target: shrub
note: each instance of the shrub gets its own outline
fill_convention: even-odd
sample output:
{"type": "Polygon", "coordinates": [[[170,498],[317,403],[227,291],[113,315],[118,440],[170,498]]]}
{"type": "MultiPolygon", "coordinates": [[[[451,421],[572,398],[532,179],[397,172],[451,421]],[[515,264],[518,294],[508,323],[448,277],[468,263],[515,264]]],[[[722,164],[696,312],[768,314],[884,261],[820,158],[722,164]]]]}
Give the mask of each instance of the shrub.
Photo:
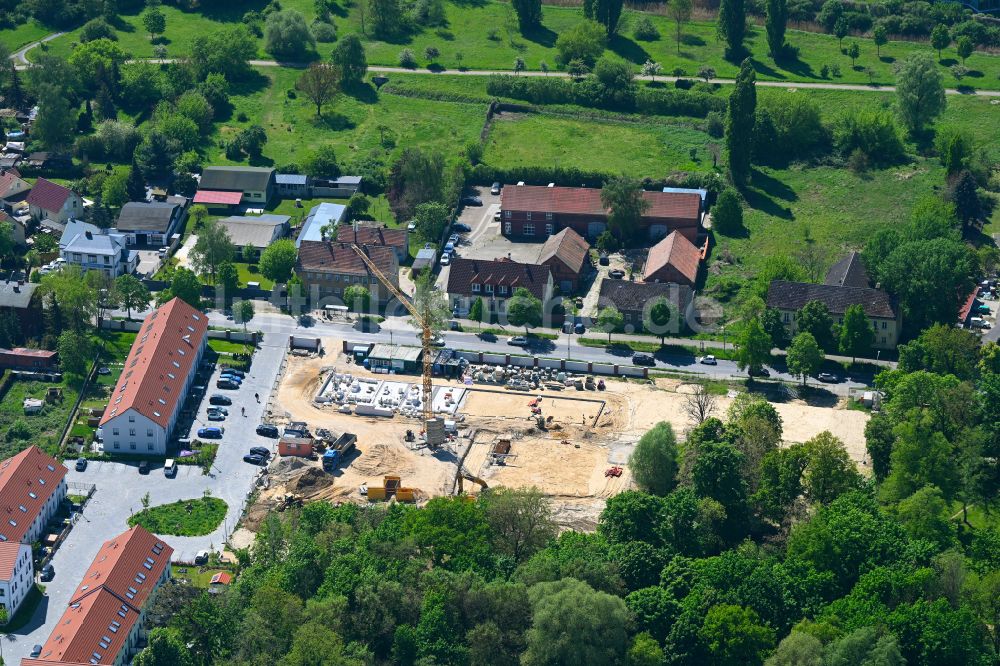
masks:
{"type": "Polygon", "coordinates": [[[712,111],[707,114],[706,119],[705,130],[712,138],[720,138],[724,136],[725,127],[723,114],[718,111],[712,111]]]}
{"type": "Polygon", "coordinates": [[[607,36],[605,28],[597,22],[584,20],[561,34],[556,41],[556,46],[558,53],[557,61],[564,65],[574,60],[578,59],[584,62],[588,67],[592,67],[603,52],[606,46],[607,36]]]}
{"type": "Polygon", "coordinates": [[[893,115],[888,111],[864,109],[842,115],[834,125],[834,145],[843,156],[851,156],[857,149],[867,155],[869,162],[878,165],[884,165],[896,163],[904,156],[905,152],[901,131],[893,115]]]}
{"type": "Polygon", "coordinates": [[[414,52],[408,48],[403,48],[398,55],[398,62],[399,66],[407,68],[417,68],[417,61],[414,52]]]}
{"type": "Polygon", "coordinates": [[[336,29],[334,25],[330,23],[322,22],[317,21],[313,23],[312,28],[313,35],[317,42],[324,43],[330,43],[336,41],[337,37],[336,29]]]}
{"type": "Polygon", "coordinates": [[[87,42],[103,38],[111,40],[117,40],[117,34],[111,25],[104,19],[99,17],[91,20],[84,24],[80,33],[80,42],[87,42]]]}
{"type": "Polygon", "coordinates": [[[268,17],[266,23],[266,30],[265,49],[270,53],[279,57],[301,57],[315,49],[315,39],[302,14],[294,10],[288,10],[271,13],[268,17]]]}
{"type": "Polygon", "coordinates": [[[643,16],[636,24],[633,33],[635,39],[643,41],[654,41],[660,39],[660,33],[656,27],[648,16],[643,16]]]}

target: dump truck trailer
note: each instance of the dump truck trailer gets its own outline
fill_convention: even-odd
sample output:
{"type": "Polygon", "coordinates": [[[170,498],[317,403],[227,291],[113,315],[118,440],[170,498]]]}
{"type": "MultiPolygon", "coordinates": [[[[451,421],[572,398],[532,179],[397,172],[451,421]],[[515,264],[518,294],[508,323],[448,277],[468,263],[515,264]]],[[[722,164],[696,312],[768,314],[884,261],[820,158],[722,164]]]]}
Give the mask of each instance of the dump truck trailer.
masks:
{"type": "Polygon", "coordinates": [[[355,448],[357,437],[354,433],[343,433],[336,441],[329,445],[322,457],[322,464],[325,471],[332,472],[342,463],[344,458],[355,448]]]}

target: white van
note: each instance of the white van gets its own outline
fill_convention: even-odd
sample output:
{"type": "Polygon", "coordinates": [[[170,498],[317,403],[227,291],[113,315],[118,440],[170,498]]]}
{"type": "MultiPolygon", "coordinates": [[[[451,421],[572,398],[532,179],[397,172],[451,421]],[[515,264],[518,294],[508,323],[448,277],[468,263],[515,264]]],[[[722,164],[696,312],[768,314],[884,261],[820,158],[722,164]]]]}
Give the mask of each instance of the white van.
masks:
{"type": "Polygon", "coordinates": [[[167,459],[165,462],[164,471],[164,475],[169,478],[172,478],[176,476],[178,469],[178,467],[175,459],[167,459]]]}

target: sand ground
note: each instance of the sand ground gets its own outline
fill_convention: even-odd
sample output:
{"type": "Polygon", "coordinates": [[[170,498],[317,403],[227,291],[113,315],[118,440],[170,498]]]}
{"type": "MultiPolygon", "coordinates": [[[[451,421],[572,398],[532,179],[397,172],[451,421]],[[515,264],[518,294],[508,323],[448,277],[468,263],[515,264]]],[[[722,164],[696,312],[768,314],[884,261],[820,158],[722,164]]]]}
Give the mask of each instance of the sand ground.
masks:
{"type": "MultiPolygon", "coordinates": [[[[455,492],[457,459],[468,451],[463,469],[492,486],[536,487],[552,499],[557,519],[566,527],[593,528],[606,498],[632,486],[627,461],[633,445],[651,426],[666,419],[681,437],[693,424],[684,410],[688,386],[674,380],[638,381],[607,381],[607,391],[550,391],[512,392],[496,386],[476,385],[467,394],[459,410],[464,416],[456,440],[435,452],[404,441],[405,430],[420,430],[419,420],[405,417],[366,417],[339,413],[335,407],[312,402],[325,376],[333,370],[361,376],[376,376],[332,353],[324,357],[288,357],[288,366],[278,389],[271,418],[277,423],[303,419],[312,427],[357,434],[357,452],[333,475],[332,484],[305,488],[306,498],[339,501],[365,501],[358,491],[361,484],[380,486],[384,475],[400,475],[403,485],[418,490],[418,500],[455,492]],[[498,439],[511,439],[511,455],[500,464],[489,455],[498,439]],[[530,402],[541,408],[546,428],[540,430],[530,402]],[[622,467],[621,477],[604,475],[611,467],[622,467]]],[[[774,404],[784,423],[784,440],[789,443],[805,441],[826,429],[844,441],[852,458],[865,469],[864,427],[869,415],[843,407],[816,407],[794,400],[774,404]]],[[[271,486],[261,495],[265,502],[283,496],[289,479],[273,474],[271,486]]],[[[723,418],[732,399],[719,396],[715,415],[723,418]]],[[[340,349],[340,340],[325,339],[325,350],[340,349]]],[[[464,490],[476,493],[478,485],[465,480],[464,490]]],[[[402,381],[418,381],[416,376],[399,376],[402,381]]],[[[455,383],[436,379],[435,385],[455,383]]]]}

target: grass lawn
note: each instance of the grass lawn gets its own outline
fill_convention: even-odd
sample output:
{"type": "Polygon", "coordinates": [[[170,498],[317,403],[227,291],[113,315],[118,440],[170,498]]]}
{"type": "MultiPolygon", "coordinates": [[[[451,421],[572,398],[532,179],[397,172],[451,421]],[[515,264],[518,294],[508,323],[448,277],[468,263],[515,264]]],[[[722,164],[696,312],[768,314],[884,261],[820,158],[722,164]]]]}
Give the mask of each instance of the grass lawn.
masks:
{"type": "Polygon", "coordinates": [[[267,290],[271,289],[274,285],[273,281],[265,277],[257,272],[257,264],[249,264],[242,262],[234,262],[234,266],[237,268],[239,283],[244,286],[252,281],[259,283],[261,288],[267,290]]]}
{"type": "MultiPolygon", "coordinates": [[[[250,124],[258,123],[268,131],[268,142],[259,165],[281,165],[302,160],[319,145],[327,144],[334,147],[339,161],[344,164],[375,151],[381,151],[379,126],[386,126],[395,137],[397,149],[414,145],[442,151],[448,159],[461,154],[465,145],[479,136],[485,117],[485,105],[441,102],[377,93],[370,87],[364,99],[343,95],[325,109],[323,118],[316,118],[314,107],[299,95],[294,100],[287,96],[301,72],[283,68],[260,68],[261,76],[256,85],[246,87],[232,98],[234,109],[231,119],[217,124],[205,164],[231,164],[219,144],[250,124]],[[247,122],[235,120],[245,114],[247,122]]],[[[304,207],[299,213],[309,211],[304,207]]]]}
{"type": "Polygon", "coordinates": [[[65,380],[60,384],[38,381],[17,380],[12,382],[9,389],[0,402],[0,458],[6,458],[22,450],[31,444],[35,444],[52,455],[57,453],[59,435],[70,416],[71,411],[78,394],[78,388],[71,385],[65,380]],[[23,408],[23,400],[28,397],[44,400],[47,389],[52,386],[62,387],[63,397],[62,402],[46,403],[41,412],[31,415],[25,415],[23,408]]]}
{"type": "Polygon", "coordinates": [[[152,533],[163,535],[188,536],[201,536],[211,533],[220,525],[226,514],[227,505],[223,500],[211,497],[205,497],[196,499],[184,500],[143,510],[127,519],[129,526],[140,525],[152,533]]]}
{"type": "MultiPolygon", "coordinates": [[[[404,48],[412,49],[421,67],[431,64],[423,55],[428,45],[437,48],[441,54],[433,64],[447,68],[512,69],[515,58],[523,58],[529,69],[539,70],[542,60],[555,69],[555,42],[558,35],[583,19],[579,8],[543,6],[543,27],[528,36],[519,34],[511,5],[497,1],[478,3],[446,3],[447,25],[443,28],[427,29],[392,43],[365,38],[369,64],[397,65],[399,52],[404,48]]],[[[751,30],[747,43],[760,79],[819,82],[823,65],[840,67],[841,76],[829,75],[828,80],[846,83],[892,82],[894,62],[917,50],[933,52],[928,43],[892,42],[883,47],[879,58],[873,40],[863,37],[849,37],[843,41],[843,49],[856,40],[862,54],[852,68],[851,60],[842,53],[839,41],[832,35],[789,30],[786,39],[801,51],[799,60],[777,63],[768,57],[764,29],[758,26],[751,30]]],[[[739,65],[724,60],[722,42],[716,38],[715,21],[696,21],[686,25],[679,50],[673,25],[665,16],[649,15],[662,37],[652,42],[635,41],[630,27],[641,14],[626,11],[619,34],[609,43],[609,53],[638,66],[648,59],[661,63],[665,74],[678,67],[693,76],[702,65],[714,67],[720,77],[734,77],[739,65]]],[[[186,55],[195,36],[216,29],[227,22],[237,22],[243,13],[237,3],[224,4],[201,13],[162,6],[168,22],[164,42],[170,58],[186,55]]],[[[142,27],[139,12],[123,17],[123,29],[118,32],[120,46],[138,57],[152,57],[154,46],[142,27]]],[[[977,52],[965,64],[974,73],[961,83],[984,88],[999,88],[1000,58],[977,52]]],[[[338,34],[359,33],[361,21],[360,3],[354,3],[346,17],[334,17],[338,34]]],[[[68,56],[79,36],[78,30],[52,41],[49,51],[68,56]]],[[[944,51],[940,65],[950,86],[960,83],[946,69],[959,62],[953,47],[944,51]]],[[[316,15],[311,0],[286,0],[281,7],[300,10],[310,23],[316,15]]],[[[327,58],[335,44],[317,44],[318,57],[327,58]]],[[[258,56],[271,57],[263,51],[263,39],[258,39],[258,56]]],[[[28,53],[37,56],[38,49],[28,53]]]]}
{"type": "Polygon", "coordinates": [[[39,40],[43,37],[47,35],[52,31],[32,20],[13,28],[9,28],[0,30],[0,42],[10,50],[15,51],[28,44],[39,40]]]}
{"type": "Polygon", "coordinates": [[[635,122],[578,119],[542,114],[503,114],[493,123],[483,160],[488,165],[507,169],[536,165],[559,167],[574,166],[584,170],[626,174],[637,177],[661,178],[674,171],[709,171],[712,166],[712,157],[706,146],[714,141],[693,122],[680,119],[646,119],[634,115],[635,122]],[[691,158],[693,149],[697,162],[691,158]]]}
{"type": "Polygon", "coordinates": [[[241,342],[236,342],[223,339],[210,338],[208,341],[209,348],[220,354],[235,354],[247,352],[247,345],[241,342]]]}
{"type": "Polygon", "coordinates": [[[5,634],[11,634],[16,632],[26,625],[32,618],[39,604],[43,598],[43,591],[37,583],[32,582],[31,588],[28,592],[14,616],[4,625],[0,625],[5,634]]]}

